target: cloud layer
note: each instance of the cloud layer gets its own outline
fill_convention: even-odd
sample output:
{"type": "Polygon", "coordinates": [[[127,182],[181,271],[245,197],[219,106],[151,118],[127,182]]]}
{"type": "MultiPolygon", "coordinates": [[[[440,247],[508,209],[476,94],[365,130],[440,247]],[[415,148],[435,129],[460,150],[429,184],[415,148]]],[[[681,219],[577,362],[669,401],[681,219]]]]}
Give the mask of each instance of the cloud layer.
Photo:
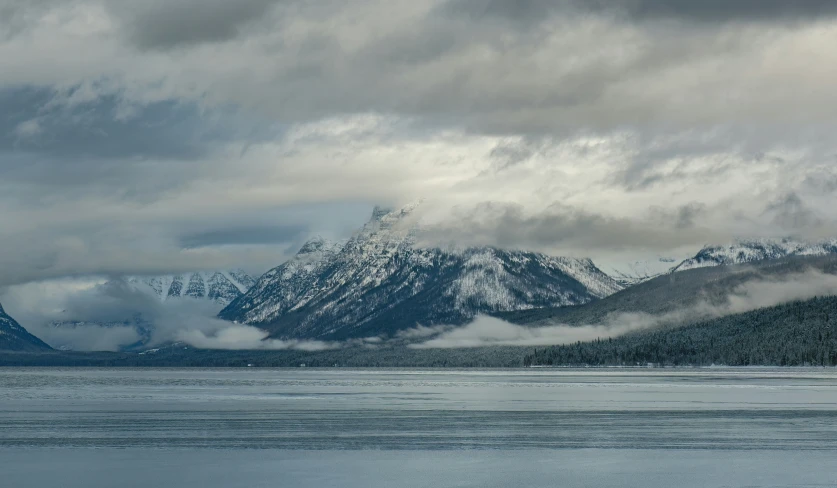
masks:
{"type": "Polygon", "coordinates": [[[118,279],[108,280],[78,280],[64,279],[37,282],[11,288],[2,296],[3,302],[10,304],[9,313],[16,317],[28,331],[55,348],[83,351],[117,351],[125,348],[146,349],[178,343],[205,349],[262,349],[266,350],[295,349],[310,351],[334,348],[338,345],[317,341],[286,341],[267,339],[267,332],[257,328],[216,319],[220,306],[212,301],[185,298],[160,301],[158,297],[118,279]]]}
{"type": "Polygon", "coordinates": [[[835,236],[835,132],[837,11],[833,2],[629,0],[616,1],[472,0],[321,2],[258,0],[239,1],[0,0],[0,208],[0,286],[73,275],[139,273],[239,266],[259,271],[282,261],[309,233],[344,235],[359,225],[374,203],[397,204],[423,197],[430,200],[428,243],[447,239],[602,258],[647,252],[660,253],[751,235],[835,236]]]}

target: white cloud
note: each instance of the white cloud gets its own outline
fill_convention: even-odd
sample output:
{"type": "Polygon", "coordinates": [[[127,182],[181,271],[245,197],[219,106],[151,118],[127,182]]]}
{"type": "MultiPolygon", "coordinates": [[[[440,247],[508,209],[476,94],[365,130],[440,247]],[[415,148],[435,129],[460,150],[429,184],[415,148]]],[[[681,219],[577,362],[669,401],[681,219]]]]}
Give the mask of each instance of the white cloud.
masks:
{"type": "Polygon", "coordinates": [[[286,341],[274,339],[267,339],[268,332],[254,327],[239,325],[235,325],[222,328],[213,334],[208,335],[202,331],[193,329],[179,331],[176,338],[195,347],[204,349],[251,350],[272,350],[295,349],[305,351],[316,351],[332,349],[340,346],[335,344],[318,341],[300,341],[294,340],[286,341]]]}
{"type": "Polygon", "coordinates": [[[649,327],[654,319],[636,322],[626,321],[622,324],[579,326],[581,327],[565,326],[528,327],[512,324],[493,317],[481,316],[469,324],[440,334],[439,336],[411,346],[418,349],[441,348],[462,348],[492,346],[535,346],[564,344],[589,341],[594,339],[620,336],[629,332],[649,327]]]}
{"type": "Polygon", "coordinates": [[[23,139],[32,138],[40,134],[43,130],[39,123],[37,119],[32,119],[25,121],[18,124],[14,131],[16,136],[23,139]]]}

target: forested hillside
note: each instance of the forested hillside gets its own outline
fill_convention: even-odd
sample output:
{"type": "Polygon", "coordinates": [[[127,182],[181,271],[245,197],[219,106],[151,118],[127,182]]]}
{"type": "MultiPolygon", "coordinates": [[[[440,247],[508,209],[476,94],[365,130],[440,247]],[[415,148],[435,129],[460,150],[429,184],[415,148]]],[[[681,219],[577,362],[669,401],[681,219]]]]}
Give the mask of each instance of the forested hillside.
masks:
{"type": "Polygon", "coordinates": [[[633,333],[617,338],[538,349],[524,358],[524,365],[644,365],[651,363],[658,365],[727,365],[731,366],[770,365],[792,366],[813,365],[836,366],[837,360],[837,297],[825,297],[790,303],[701,322],[686,326],[633,333]]]}

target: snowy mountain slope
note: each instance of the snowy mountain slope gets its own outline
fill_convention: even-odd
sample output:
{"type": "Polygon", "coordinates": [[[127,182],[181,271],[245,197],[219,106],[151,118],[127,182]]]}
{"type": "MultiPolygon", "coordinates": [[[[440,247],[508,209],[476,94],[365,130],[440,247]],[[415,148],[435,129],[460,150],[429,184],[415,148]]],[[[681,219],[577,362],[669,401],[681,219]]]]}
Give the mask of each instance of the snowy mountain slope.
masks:
{"type": "Polygon", "coordinates": [[[656,277],[670,272],[673,266],[684,260],[682,258],[678,259],[670,257],[657,256],[651,259],[637,260],[628,263],[615,266],[602,266],[601,268],[621,284],[625,286],[632,286],[647,281],[656,277]]]}
{"type": "Polygon", "coordinates": [[[11,317],[7,315],[0,304],[0,350],[11,351],[43,351],[52,349],[48,345],[27,331],[11,317]]]}
{"type": "Polygon", "coordinates": [[[163,302],[175,298],[182,298],[207,299],[224,306],[245,293],[256,281],[241,270],[228,271],[197,272],[186,274],[168,275],[149,277],[127,277],[126,281],[139,289],[149,290],[163,302]]]}
{"type": "Polygon", "coordinates": [[[281,265],[266,272],[252,287],[236,307],[247,317],[241,322],[263,322],[296,310],[306,305],[321,290],[326,286],[322,281],[327,268],[345,243],[328,242],[320,237],[315,237],[307,242],[292,259],[281,265]]]}
{"type": "Polygon", "coordinates": [[[259,326],[270,331],[273,337],[342,339],[394,333],[421,324],[462,324],[480,313],[548,306],[576,305],[609,295],[621,289],[621,285],[600,271],[591,261],[548,256],[536,253],[482,248],[456,249],[422,248],[415,246],[417,229],[408,222],[414,206],[390,212],[376,208],[370,221],[346,243],[329,243],[318,238],[306,244],[295,258],[263,275],[248,293],[232,302],[219,314],[221,318],[259,326]]]}
{"type": "Polygon", "coordinates": [[[794,256],[822,256],[837,253],[837,239],[814,242],[807,242],[786,238],[741,239],[727,245],[719,245],[705,246],[693,256],[682,259],[658,257],[656,259],[640,260],[629,263],[602,267],[607,273],[624,286],[633,286],[666,274],[691,269],[715,266],[751,263],[764,260],[777,259],[794,256]]]}
{"type": "Polygon", "coordinates": [[[837,239],[828,240],[812,243],[788,239],[752,239],[748,240],[739,240],[732,244],[724,246],[706,246],[693,257],[682,262],[670,270],[674,272],[703,267],[734,264],[741,264],[770,259],[777,259],[792,256],[821,256],[837,253],[837,239]]]}

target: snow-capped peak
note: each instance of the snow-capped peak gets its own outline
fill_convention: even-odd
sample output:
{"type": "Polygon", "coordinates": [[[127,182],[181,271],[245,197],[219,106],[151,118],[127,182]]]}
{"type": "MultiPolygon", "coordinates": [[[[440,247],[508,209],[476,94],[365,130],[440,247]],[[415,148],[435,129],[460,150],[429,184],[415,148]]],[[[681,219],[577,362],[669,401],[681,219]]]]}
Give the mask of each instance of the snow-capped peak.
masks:
{"type": "Polygon", "coordinates": [[[320,237],[308,241],[294,258],[264,274],[248,293],[233,302],[221,312],[220,318],[267,327],[275,336],[334,338],[393,332],[417,324],[456,324],[468,320],[477,314],[549,306],[575,305],[602,297],[619,290],[621,286],[602,272],[589,260],[553,257],[537,253],[501,250],[488,247],[457,249],[423,248],[415,245],[416,224],[412,219],[417,203],[389,212],[376,206],[370,219],[346,244],[326,245],[320,237]]]}

